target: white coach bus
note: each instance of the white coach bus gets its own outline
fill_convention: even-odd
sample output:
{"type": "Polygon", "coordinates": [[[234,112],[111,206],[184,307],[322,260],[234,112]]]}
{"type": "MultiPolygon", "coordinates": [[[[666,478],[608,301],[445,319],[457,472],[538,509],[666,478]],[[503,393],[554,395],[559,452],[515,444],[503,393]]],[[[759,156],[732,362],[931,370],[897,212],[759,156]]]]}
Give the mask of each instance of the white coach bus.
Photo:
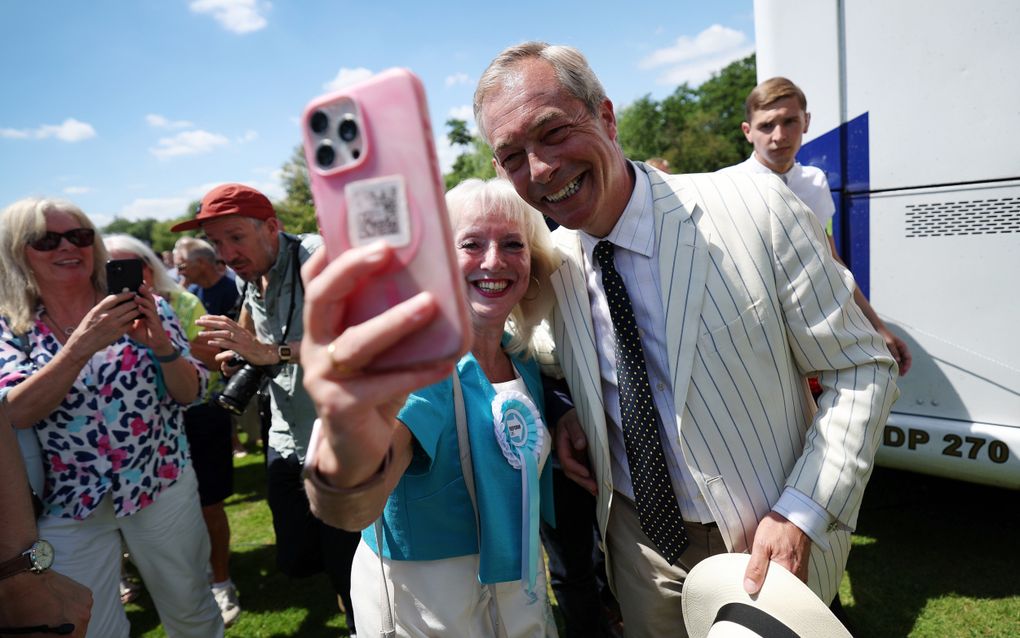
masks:
{"type": "Polygon", "coordinates": [[[888,422],[878,460],[880,465],[1020,490],[1020,138],[1020,1],[1000,0],[754,0],[758,81],[781,74],[805,90],[812,119],[798,160],[825,169],[837,209],[832,228],[838,248],[883,320],[909,344],[914,366],[899,382],[902,394],[888,422]]]}

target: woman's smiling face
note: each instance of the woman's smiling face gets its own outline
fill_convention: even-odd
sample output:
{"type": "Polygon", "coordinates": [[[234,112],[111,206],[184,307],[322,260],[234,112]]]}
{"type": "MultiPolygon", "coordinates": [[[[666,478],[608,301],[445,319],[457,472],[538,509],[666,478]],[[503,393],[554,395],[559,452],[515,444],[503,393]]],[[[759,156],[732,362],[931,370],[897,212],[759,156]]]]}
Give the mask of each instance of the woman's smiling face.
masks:
{"type": "MultiPolygon", "coordinates": [[[[49,251],[40,251],[28,246],[26,250],[26,261],[34,273],[40,289],[45,289],[50,286],[70,283],[88,285],[93,269],[93,246],[77,247],[66,238],[62,238],[56,248],[49,251]]],[[[46,213],[46,230],[61,233],[83,226],[78,219],[69,213],[63,211],[55,210],[46,213]]]]}
{"type": "Polygon", "coordinates": [[[528,290],[530,279],[531,256],[525,232],[517,221],[508,219],[500,213],[487,212],[473,208],[461,214],[454,232],[459,266],[466,282],[469,305],[474,324],[478,327],[502,327],[510,313],[528,290]]]}

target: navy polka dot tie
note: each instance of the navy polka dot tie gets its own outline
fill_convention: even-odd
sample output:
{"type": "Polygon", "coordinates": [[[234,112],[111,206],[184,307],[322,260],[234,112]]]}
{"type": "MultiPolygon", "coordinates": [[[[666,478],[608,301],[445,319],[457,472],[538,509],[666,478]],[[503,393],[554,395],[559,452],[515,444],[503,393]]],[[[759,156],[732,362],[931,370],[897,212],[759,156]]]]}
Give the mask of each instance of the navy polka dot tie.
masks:
{"type": "Polygon", "coordinates": [[[654,404],[641,342],[631,303],[622,279],[614,265],[614,244],[604,240],[597,244],[594,255],[602,270],[603,282],[616,337],[617,372],[622,429],[639,518],[642,529],[665,559],[673,565],[687,547],[688,541],[679,507],[671,484],[659,431],[660,419],[654,404]]]}

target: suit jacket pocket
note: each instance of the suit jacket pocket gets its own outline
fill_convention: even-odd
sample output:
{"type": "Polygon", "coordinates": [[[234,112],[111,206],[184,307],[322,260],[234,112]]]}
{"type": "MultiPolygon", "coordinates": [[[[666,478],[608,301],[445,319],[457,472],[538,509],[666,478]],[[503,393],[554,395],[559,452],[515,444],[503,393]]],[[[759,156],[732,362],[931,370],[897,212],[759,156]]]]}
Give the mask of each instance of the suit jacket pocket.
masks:
{"type": "Polygon", "coordinates": [[[740,513],[740,507],[728,488],[722,476],[717,476],[706,480],[706,489],[710,507],[716,517],[716,522],[723,537],[727,543],[730,552],[741,552],[749,549],[751,539],[747,537],[743,528],[740,513]]]}
{"type": "Polygon", "coordinates": [[[761,353],[767,352],[768,348],[762,323],[762,319],[765,308],[763,300],[757,300],[735,316],[724,313],[703,313],[701,319],[701,329],[699,335],[699,349],[704,353],[717,356],[735,355],[742,356],[752,349],[761,353]]]}

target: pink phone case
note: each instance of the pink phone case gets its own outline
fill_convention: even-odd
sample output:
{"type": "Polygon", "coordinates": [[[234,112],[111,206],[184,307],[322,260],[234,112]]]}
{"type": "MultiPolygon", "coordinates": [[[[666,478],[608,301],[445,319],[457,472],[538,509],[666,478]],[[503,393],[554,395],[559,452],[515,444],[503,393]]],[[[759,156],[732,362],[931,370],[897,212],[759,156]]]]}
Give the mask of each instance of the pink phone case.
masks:
{"type": "Polygon", "coordinates": [[[424,290],[431,291],[440,305],[439,317],[424,329],[408,337],[376,359],[375,369],[386,369],[460,357],[469,347],[470,335],[463,281],[457,263],[422,83],[413,73],[404,69],[391,69],[343,90],[316,98],[306,108],[302,121],[305,151],[318,221],[330,260],[349,248],[384,239],[397,249],[394,266],[357,289],[347,311],[346,324],[355,325],[424,290]]]}

